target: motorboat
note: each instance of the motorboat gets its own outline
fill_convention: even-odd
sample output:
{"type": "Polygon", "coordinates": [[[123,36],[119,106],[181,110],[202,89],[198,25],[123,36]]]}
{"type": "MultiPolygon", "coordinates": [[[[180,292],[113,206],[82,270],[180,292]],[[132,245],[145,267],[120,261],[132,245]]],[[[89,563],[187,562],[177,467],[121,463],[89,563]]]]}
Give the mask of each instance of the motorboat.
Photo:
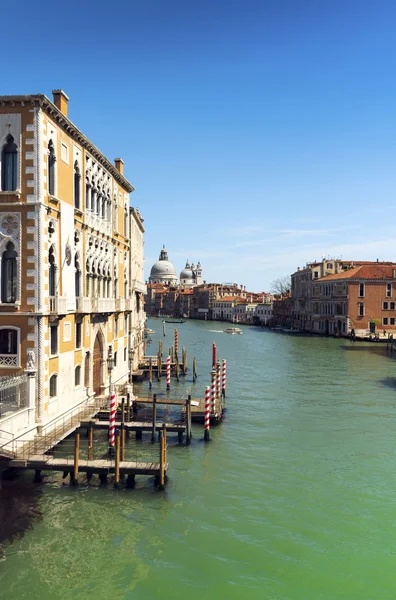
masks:
{"type": "Polygon", "coordinates": [[[240,328],[234,327],[230,327],[232,328],[227,328],[223,331],[226,333],[233,334],[242,334],[242,330],[240,328]]]}
{"type": "Polygon", "coordinates": [[[147,327],[144,331],[145,338],[146,336],[147,338],[149,334],[154,334],[155,332],[156,331],[148,328],[147,327]]]}
{"type": "Polygon", "coordinates": [[[179,320],[164,320],[165,323],[169,323],[178,324],[183,323],[186,321],[182,319],[179,320]]]}

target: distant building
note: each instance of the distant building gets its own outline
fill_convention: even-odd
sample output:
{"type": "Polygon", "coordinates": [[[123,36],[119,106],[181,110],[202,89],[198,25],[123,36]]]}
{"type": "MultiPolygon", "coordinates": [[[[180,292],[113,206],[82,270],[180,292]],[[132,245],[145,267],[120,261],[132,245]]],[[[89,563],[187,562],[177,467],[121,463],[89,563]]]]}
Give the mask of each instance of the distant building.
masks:
{"type": "Polygon", "coordinates": [[[159,260],[152,266],[149,279],[149,284],[177,285],[177,276],[176,271],[174,266],[168,259],[168,253],[164,245],[159,256],[159,260]]]}
{"type": "Polygon", "coordinates": [[[353,329],[356,336],[365,336],[385,331],[389,333],[396,331],[396,264],[371,263],[351,268],[347,271],[327,276],[316,281],[313,288],[312,330],[326,335],[348,335],[353,329]]]}
{"type": "Polygon", "coordinates": [[[202,267],[199,261],[196,267],[193,262],[190,267],[188,259],[185,266],[185,267],[180,274],[180,285],[184,288],[191,288],[197,285],[202,284],[202,267]]]}

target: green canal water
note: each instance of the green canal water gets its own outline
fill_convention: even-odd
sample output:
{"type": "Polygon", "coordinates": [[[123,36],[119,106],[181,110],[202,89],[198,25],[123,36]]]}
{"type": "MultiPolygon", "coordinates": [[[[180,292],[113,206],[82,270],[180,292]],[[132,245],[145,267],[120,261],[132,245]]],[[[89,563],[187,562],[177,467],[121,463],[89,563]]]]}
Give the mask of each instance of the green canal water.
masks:
{"type": "MultiPolygon", "coordinates": [[[[170,479],[165,492],[158,492],[151,481],[140,479],[134,491],[83,483],[76,489],[62,483],[61,475],[51,474],[44,485],[32,485],[32,473],[24,473],[15,481],[3,482],[1,514],[5,530],[17,507],[23,536],[6,543],[0,565],[0,599],[5,600],[95,599],[100,600],[208,599],[295,600],[384,600],[396,597],[396,364],[382,346],[353,344],[344,340],[289,336],[246,327],[240,337],[221,333],[225,323],[191,321],[179,326],[180,343],[187,347],[190,366],[193,354],[197,357],[199,378],[192,395],[202,394],[209,379],[212,340],[217,342],[220,357],[227,358],[228,372],[227,416],[223,424],[212,432],[212,442],[204,445],[202,427],[194,426],[192,445],[187,448],[171,442],[168,453],[170,479]]],[[[157,331],[151,347],[155,354],[162,322],[151,319],[149,326],[157,331]]],[[[173,326],[168,324],[164,347],[172,345],[173,326]]]]}

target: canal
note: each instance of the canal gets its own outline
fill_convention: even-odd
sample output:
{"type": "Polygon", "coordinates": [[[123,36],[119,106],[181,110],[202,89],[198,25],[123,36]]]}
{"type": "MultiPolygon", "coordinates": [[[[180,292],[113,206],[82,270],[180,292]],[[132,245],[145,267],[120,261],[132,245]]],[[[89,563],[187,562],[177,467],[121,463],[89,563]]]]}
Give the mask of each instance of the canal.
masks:
{"type": "MultiPolygon", "coordinates": [[[[4,600],[93,599],[97,600],[212,599],[287,600],[394,599],[396,555],[396,364],[382,346],[353,344],[343,340],[284,335],[245,326],[242,337],[222,333],[225,323],[189,321],[178,326],[180,343],[187,347],[190,367],[193,355],[197,357],[199,378],[191,395],[201,394],[209,381],[211,343],[216,340],[219,356],[227,359],[228,388],[226,421],[214,431],[209,445],[202,442],[203,428],[194,426],[192,446],[169,445],[170,480],[165,492],[158,492],[150,481],[141,479],[134,490],[115,490],[81,482],[77,489],[62,484],[61,475],[49,474],[39,491],[30,483],[32,472],[20,475],[15,491],[17,505],[19,488],[23,488],[24,535],[4,544],[0,567],[0,597],[4,600]],[[27,481],[32,488],[31,507],[26,497],[27,481]],[[26,525],[26,514],[33,515],[26,525]]],[[[10,508],[9,494],[15,482],[4,482],[1,494],[3,530],[10,508]]],[[[147,325],[156,331],[151,348],[154,355],[162,329],[161,321],[152,319],[147,325]]],[[[173,344],[173,325],[167,325],[164,349],[173,344]]],[[[179,391],[192,385],[189,378],[179,391]]]]}

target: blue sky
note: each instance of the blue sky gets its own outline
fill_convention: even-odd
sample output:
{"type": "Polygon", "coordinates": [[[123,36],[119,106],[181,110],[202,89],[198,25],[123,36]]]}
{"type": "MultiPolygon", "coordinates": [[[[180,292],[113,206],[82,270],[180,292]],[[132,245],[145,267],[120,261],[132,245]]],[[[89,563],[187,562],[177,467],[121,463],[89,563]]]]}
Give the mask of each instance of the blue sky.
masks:
{"type": "MultiPolygon", "coordinates": [[[[396,45],[394,31],[396,4],[388,0],[255,0],[233,1],[146,0],[142,2],[120,0],[112,5],[101,0],[70,1],[66,4],[23,1],[18,3],[18,29],[3,27],[2,94],[43,92],[50,97],[52,88],[63,88],[70,97],[69,118],[111,159],[119,155],[125,160],[125,174],[135,188],[130,202],[139,208],[145,220],[146,275],[164,243],[178,272],[187,258],[201,261],[206,281],[239,282],[254,291],[269,290],[275,278],[292,272],[305,263],[326,255],[347,258],[395,260],[395,226],[393,217],[396,177],[396,45]]],[[[2,8],[2,22],[16,23],[15,9],[9,3],[2,8]]]]}

